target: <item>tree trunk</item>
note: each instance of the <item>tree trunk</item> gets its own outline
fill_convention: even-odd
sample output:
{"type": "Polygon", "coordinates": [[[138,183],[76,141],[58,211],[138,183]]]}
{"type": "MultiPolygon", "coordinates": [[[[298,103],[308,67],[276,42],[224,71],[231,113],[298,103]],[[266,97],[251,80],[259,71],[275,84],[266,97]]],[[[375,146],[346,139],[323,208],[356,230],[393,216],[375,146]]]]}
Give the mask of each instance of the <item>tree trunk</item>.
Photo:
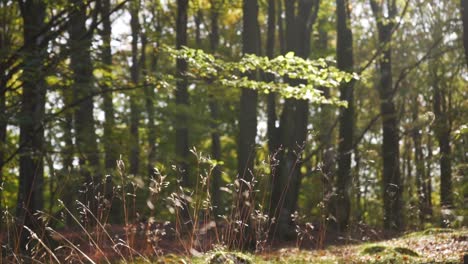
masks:
{"type": "Polygon", "coordinates": [[[45,114],[46,83],[45,78],[44,66],[47,55],[47,45],[42,43],[41,32],[45,26],[46,8],[46,3],[39,1],[27,0],[25,1],[20,1],[20,9],[23,21],[23,32],[24,44],[22,74],[23,89],[21,101],[22,100],[20,116],[20,136],[19,143],[21,147],[19,154],[19,186],[16,212],[17,222],[19,226],[19,232],[20,246],[22,250],[27,250],[27,245],[29,234],[23,227],[26,226],[38,233],[41,227],[41,221],[35,213],[39,210],[42,210],[44,205],[43,194],[44,160],[43,162],[44,150],[44,129],[42,124],[45,114]]]}
{"type": "Polygon", "coordinates": [[[76,147],[79,157],[80,173],[84,178],[86,191],[84,193],[84,201],[89,204],[91,210],[95,210],[97,206],[95,199],[95,190],[100,182],[100,171],[99,156],[97,144],[97,136],[95,130],[95,123],[93,113],[94,108],[92,95],[94,91],[93,66],[91,59],[91,50],[92,33],[86,29],[87,13],[86,6],[80,1],[76,0],[70,0],[69,3],[76,8],[76,12],[72,14],[70,18],[69,39],[70,55],[70,67],[73,73],[73,97],[76,102],[80,102],[75,109],[74,114],[76,141],[76,147]]]}
{"type": "MultiPolygon", "coordinates": [[[[424,197],[428,194],[427,185],[425,182],[426,174],[424,160],[424,156],[422,146],[422,138],[421,131],[420,127],[415,127],[412,132],[412,135],[414,147],[414,160],[416,168],[416,183],[418,199],[419,218],[421,226],[424,226],[424,223],[429,220],[430,215],[428,211],[427,204],[427,197],[424,197]]],[[[416,94],[412,107],[413,122],[415,123],[418,121],[419,111],[419,104],[416,94]]]]}
{"type": "MultiPolygon", "coordinates": [[[[255,235],[250,216],[254,209],[254,193],[250,191],[247,183],[252,181],[254,170],[255,152],[255,140],[257,133],[257,91],[251,89],[243,88],[241,91],[240,105],[239,126],[238,151],[238,177],[240,186],[237,196],[239,206],[237,219],[246,224],[240,227],[240,231],[236,240],[238,244],[233,246],[238,249],[255,249],[255,235]]],[[[259,35],[258,12],[259,8],[257,0],[243,0],[243,29],[242,34],[243,54],[259,54],[259,35]]],[[[251,72],[246,75],[250,79],[256,79],[256,72],[251,72]]]]}
{"type": "Polygon", "coordinates": [[[425,201],[425,206],[427,209],[427,213],[430,218],[432,218],[433,214],[432,203],[432,181],[431,177],[432,153],[432,137],[429,132],[428,134],[427,132],[427,152],[428,154],[426,160],[426,168],[427,166],[426,172],[424,175],[424,179],[423,184],[426,186],[425,189],[428,192],[424,194],[425,201]]]}
{"type": "Polygon", "coordinates": [[[140,151],[139,144],[139,127],[140,113],[138,95],[138,89],[140,78],[140,72],[138,58],[138,37],[140,33],[139,13],[140,5],[139,0],[131,2],[130,10],[131,16],[130,24],[131,28],[132,40],[131,44],[132,50],[132,54],[131,77],[132,83],[136,89],[130,92],[130,155],[129,159],[130,163],[130,168],[129,170],[130,174],[137,175],[139,170],[139,155],[140,151]]]}
{"type": "Polygon", "coordinates": [[[447,96],[445,87],[440,87],[440,83],[436,72],[434,70],[434,81],[433,86],[434,92],[433,101],[433,105],[435,117],[435,134],[439,144],[440,160],[440,198],[442,210],[442,225],[447,227],[449,223],[445,211],[445,209],[449,210],[453,208],[452,175],[451,160],[451,153],[450,138],[451,128],[449,112],[450,110],[447,101],[447,96]]]}
{"type": "MultiPolygon", "coordinates": [[[[4,165],[4,160],[6,157],[7,130],[8,118],[6,110],[6,85],[0,85],[0,186],[4,187],[3,186],[4,171],[3,169],[4,165]]],[[[9,33],[3,28],[7,26],[1,26],[0,41],[0,50],[5,51],[5,54],[8,54],[11,44],[11,37],[9,33]]],[[[0,199],[0,211],[3,211],[2,199],[0,199]]],[[[4,72],[0,78],[4,79],[8,78],[4,72]]],[[[7,8],[3,2],[0,5],[1,9],[7,8]]],[[[0,188],[0,197],[3,197],[3,188],[0,188]]],[[[4,60],[4,57],[2,53],[0,60],[4,60]]],[[[1,224],[0,222],[0,232],[1,230],[1,224]]],[[[5,24],[7,24],[5,20],[5,24]]]]}
{"type": "MultiPolygon", "coordinates": [[[[283,148],[282,152],[278,156],[279,160],[278,175],[273,179],[272,188],[271,204],[277,207],[272,210],[270,217],[274,217],[278,220],[273,227],[273,235],[281,239],[293,238],[294,234],[291,216],[296,209],[300,186],[301,178],[301,174],[300,169],[302,165],[301,157],[307,138],[307,128],[309,109],[308,101],[304,100],[290,99],[286,99],[280,119],[280,143],[283,148]]],[[[285,0],[286,26],[286,50],[295,52],[299,56],[303,58],[307,58],[310,51],[310,35],[318,10],[319,1],[299,1],[298,5],[295,1],[285,0]]],[[[291,79],[287,81],[292,85],[297,85],[303,82],[303,80],[291,79]]]]}
{"type": "MultiPolygon", "coordinates": [[[[276,102],[276,93],[273,92],[268,94],[267,99],[267,132],[270,161],[273,165],[275,162],[274,160],[275,152],[279,151],[279,131],[277,125],[276,102]]],[[[268,0],[268,11],[267,30],[266,53],[267,58],[274,58],[275,40],[276,16],[276,4],[277,0],[268,0]]],[[[267,82],[271,82],[275,80],[273,75],[267,73],[265,76],[267,82]]],[[[273,172],[275,171],[273,167],[271,177],[274,177],[273,172]]]]}
{"type": "MultiPolygon", "coordinates": [[[[219,105],[212,95],[210,97],[209,107],[210,109],[210,115],[212,120],[211,127],[212,132],[211,133],[211,152],[212,158],[218,161],[222,160],[221,153],[221,143],[218,125],[219,115],[219,105]]],[[[222,202],[222,193],[220,189],[222,182],[222,174],[220,165],[216,165],[213,169],[212,176],[212,184],[211,188],[212,196],[212,203],[214,210],[214,214],[216,218],[220,217],[223,213],[222,202]]],[[[219,45],[219,14],[221,7],[218,1],[211,1],[212,6],[210,12],[211,27],[210,40],[211,53],[216,53],[219,45]]]]}
{"type": "MultiPolygon", "coordinates": [[[[146,77],[149,73],[146,68],[147,68],[146,61],[145,48],[147,45],[147,36],[143,33],[142,40],[142,59],[141,57],[142,71],[144,76],[145,82],[145,103],[146,109],[148,116],[148,144],[149,148],[148,157],[148,164],[147,168],[149,177],[155,177],[155,172],[154,167],[156,160],[156,140],[157,132],[156,134],[155,113],[154,101],[155,96],[154,87],[146,83],[146,77]]],[[[160,40],[162,29],[161,11],[152,9],[153,17],[157,20],[152,22],[156,24],[156,38],[157,36],[156,44],[159,48],[160,44],[160,40]]],[[[156,72],[158,67],[158,55],[153,52],[151,54],[152,58],[151,63],[150,72],[153,76],[156,72]]],[[[155,6],[159,6],[160,2],[158,0],[155,6]]]]}
{"type": "Polygon", "coordinates": [[[461,4],[462,21],[463,25],[463,42],[465,53],[465,58],[467,66],[468,66],[468,0],[460,0],[461,4]]]}
{"type": "MultiPolygon", "coordinates": [[[[74,196],[71,192],[79,190],[75,186],[76,181],[74,179],[74,168],[73,164],[74,154],[75,148],[73,142],[73,111],[71,106],[73,103],[73,92],[69,86],[69,89],[65,89],[63,92],[64,103],[64,107],[70,109],[64,113],[64,122],[63,126],[64,136],[63,138],[64,142],[64,146],[62,158],[63,171],[61,173],[62,181],[65,187],[62,189],[72,191],[66,195],[63,195],[63,200],[64,204],[70,211],[74,212],[75,207],[73,204],[74,196]]],[[[67,227],[71,226],[74,222],[72,217],[70,214],[66,214],[65,223],[67,227]]]]}
{"type": "MultiPolygon", "coordinates": [[[[176,142],[175,147],[178,170],[182,179],[181,183],[182,187],[189,187],[191,184],[189,176],[189,171],[188,160],[190,152],[189,151],[189,146],[188,119],[187,115],[189,104],[188,82],[186,77],[187,67],[187,62],[183,59],[177,59],[176,65],[177,71],[177,79],[175,95],[175,100],[177,107],[175,130],[176,136],[175,138],[176,142]]],[[[179,49],[187,45],[187,36],[188,0],[177,0],[176,43],[176,48],[179,49]]],[[[191,222],[188,201],[186,201],[185,205],[181,212],[182,220],[186,224],[181,228],[188,233],[191,230],[194,223],[191,222]]]]}
{"type": "MultiPolygon", "coordinates": [[[[338,160],[337,183],[337,202],[335,215],[339,230],[343,231],[348,227],[351,207],[350,194],[350,189],[352,180],[351,169],[351,156],[353,149],[354,125],[354,82],[342,84],[340,87],[340,99],[349,103],[347,108],[341,107],[339,118],[338,160]]],[[[337,16],[337,65],[340,70],[349,72],[353,72],[353,38],[351,28],[350,13],[348,0],[336,0],[337,10],[336,12],[337,16]]]]}
{"type": "Polygon", "coordinates": [[[396,8],[395,3],[392,4],[388,3],[388,17],[385,17],[382,12],[382,7],[383,3],[377,4],[374,0],[370,0],[372,9],[377,23],[379,45],[382,47],[382,53],[379,59],[380,73],[380,78],[378,88],[380,99],[380,110],[382,118],[383,142],[382,146],[383,166],[383,181],[384,225],[384,229],[398,231],[403,228],[402,201],[402,191],[399,159],[399,136],[398,115],[394,101],[394,94],[392,82],[391,42],[394,25],[393,21],[396,15],[396,8]]]}
{"type": "Polygon", "coordinates": [[[103,64],[104,70],[106,73],[105,79],[102,85],[103,95],[103,109],[105,114],[104,131],[103,138],[105,157],[105,168],[107,171],[111,171],[116,168],[116,162],[118,159],[118,150],[115,146],[115,140],[113,135],[113,131],[115,128],[115,124],[113,100],[113,94],[110,90],[113,88],[108,85],[109,80],[111,82],[112,68],[111,35],[112,30],[110,18],[110,0],[101,0],[101,10],[102,24],[103,28],[101,32],[101,36],[103,44],[101,58],[103,64]]]}

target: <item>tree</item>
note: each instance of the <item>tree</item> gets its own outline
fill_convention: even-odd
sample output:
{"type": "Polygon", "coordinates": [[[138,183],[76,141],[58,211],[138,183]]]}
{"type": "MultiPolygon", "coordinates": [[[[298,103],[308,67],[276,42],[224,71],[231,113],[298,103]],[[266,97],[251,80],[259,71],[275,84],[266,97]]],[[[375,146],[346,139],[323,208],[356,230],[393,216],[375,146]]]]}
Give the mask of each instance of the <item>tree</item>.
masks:
{"type": "MultiPolygon", "coordinates": [[[[247,184],[252,181],[254,171],[255,149],[255,140],[257,133],[257,101],[258,96],[257,91],[243,88],[241,92],[240,104],[239,127],[238,149],[237,160],[238,158],[237,170],[240,187],[238,193],[240,199],[239,203],[240,221],[246,221],[247,226],[243,227],[238,240],[240,249],[246,247],[250,249],[255,248],[255,235],[251,226],[250,215],[253,211],[253,193],[249,191],[247,184]]],[[[259,43],[258,4],[257,0],[243,0],[243,17],[242,50],[243,54],[254,54],[259,55],[259,43]]],[[[250,72],[248,75],[249,79],[256,79],[256,72],[250,72]]]]}
{"type": "Polygon", "coordinates": [[[440,159],[439,158],[440,166],[440,198],[442,210],[442,226],[448,226],[449,223],[444,212],[445,209],[453,209],[452,169],[452,163],[450,138],[452,121],[451,114],[451,104],[450,93],[447,86],[443,80],[442,73],[437,67],[433,67],[431,71],[433,79],[432,87],[433,89],[433,107],[435,116],[434,131],[439,145],[440,159]]]}
{"type": "MultiPolygon", "coordinates": [[[[130,135],[131,139],[130,154],[130,168],[129,172],[134,175],[138,175],[139,165],[139,155],[140,151],[139,142],[139,127],[140,113],[137,91],[140,89],[136,89],[131,92],[130,97],[130,135]]],[[[131,22],[130,20],[132,38],[131,45],[132,48],[131,53],[132,54],[131,59],[132,63],[130,68],[132,85],[136,88],[139,86],[140,78],[140,72],[138,50],[138,45],[140,30],[139,14],[140,4],[140,0],[137,0],[130,2],[130,8],[131,22]]]]}
{"type": "MultiPolygon", "coordinates": [[[[219,104],[214,97],[211,94],[209,103],[211,122],[211,150],[212,158],[217,161],[221,161],[221,142],[218,121],[220,117],[219,112],[219,104]]],[[[222,2],[215,0],[211,0],[210,19],[211,23],[210,44],[211,52],[216,54],[219,44],[219,17],[222,6],[222,2]]],[[[212,177],[212,205],[213,203],[215,218],[223,214],[222,201],[221,185],[222,181],[222,172],[220,166],[218,164],[213,168],[212,177]]]]}
{"type": "Polygon", "coordinates": [[[463,42],[465,53],[465,59],[468,67],[468,1],[466,0],[460,0],[461,4],[462,21],[463,25],[463,42]]]}
{"type": "Polygon", "coordinates": [[[86,190],[84,199],[91,203],[91,209],[95,209],[96,204],[94,199],[95,191],[100,182],[100,168],[99,153],[97,143],[97,138],[93,113],[94,106],[93,101],[94,84],[93,67],[91,57],[91,46],[93,31],[92,27],[87,30],[86,23],[88,18],[87,13],[87,7],[83,2],[76,0],[70,0],[69,3],[75,10],[70,17],[69,37],[70,59],[70,66],[73,76],[73,82],[72,87],[74,100],[79,103],[74,112],[74,124],[76,143],[76,149],[79,157],[80,173],[84,178],[84,182],[86,190]]]}
{"type": "Polygon", "coordinates": [[[43,42],[42,30],[45,28],[46,6],[44,2],[31,0],[19,1],[20,10],[23,22],[23,33],[24,47],[22,69],[22,92],[20,120],[20,145],[22,146],[19,153],[20,160],[19,165],[19,185],[16,214],[18,220],[20,245],[23,250],[27,249],[28,233],[23,227],[26,226],[33,230],[38,230],[41,226],[41,222],[35,214],[38,210],[42,210],[44,205],[43,194],[44,162],[43,163],[44,149],[44,132],[43,121],[45,114],[46,85],[45,78],[44,65],[47,54],[47,43],[43,42]]]}
{"type": "MultiPolygon", "coordinates": [[[[189,187],[190,185],[188,160],[189,156],[189,143],[188,120],[187,115],[189,104],[188,81],[186,76],[187,68],[187,61],[183,59],[177,59],[176,66],[176,74],[177,78],[175,96],[175,101],[177,106],[177,110],[175,124],[175,141],[176,139],[175,147],[178,169],[182,178],[181,187],[189,187]]],[[[187,45],[187,31],[188,7],[189,3],[188,0],[177,0],[176,48],[179,49],[187,45]]],[[[183,226],[183,229],[190,230],[193,225],[190,218],[188,200],[185,200],[182,215],[183,222],[188,224],[183,226]]]]}
{"type": "Polygon", "coordinates": [[[100,0],[100,13],[102,20],[102,30],[100,31],[102,40],[102,45],[101,58],[105,74],[105,79],[101,86],[103,92],[102,96],[103,98],[103,109],[105,114],[104,131],[103,139],[105,156],[105,162],[104,162],[106,170],[111,170],[115,168],[118,157],[118,151],[113,142],[114,138],[113,131],[115,127],[115,122],[113,101],[113,94],[110,90],[111,88],[109,84],[112,79],[112,58],[111,41],[112,25],[110,19],[110,7],[111,5],[110,0],[100,0]]]}
{"type": "Polygon", "coordinates": [[[392,37],[395,25],[395,18],[397,14],[397,10],[396,1],[390,0],[378,2],[374,0],[370,0],[371,8],[377,24],[379,45],[382,50],[379,60],[380,79],[377,87],[380,98],[380,112],[382,119],[382,123],[383,141],[382,146],[383,168],[383,185],[384,217],[384,228],[391,230],[401,230],[403,227],[402,202],[402,192],[399,159],[399,141],[398,116],[394,101],[394,92],[392,82],[392,37]],[[386,16],[384,13],[384,4],[387,11],[386,16]]]}
{"type": "MultiPolygon", "coordinates": [[[[148,117],[148,128],[147,126],[148,134],[148,145],[149,149],[148,154],[148,163],[147,167],[149,176],[151,177],[155,176],[154,165],[156,161],[156,142],[157,134],[156,136],[155,112],[154,100],[155,96],[154,88],[147,82],[148,76],[156,74],[158,63],[158,55],[152,53],[151,65],[148,70],[146,59],[146,53],[145,51],[148,43],[148,32],[145,31],[142,35],[142,51],[141,58],[142,72],[144,80],[145,104],[146,110],[148,117]]],[[[151,22],[155,25],[155,31],[156,37],[155,43],[158,48],[161,44],[161,34],[163,26],[162,23],[160,2],[156,0],[150,7],[152,18],[151,22]]],[[[144,29],[148,31],[147,28],[144,29]]]]}
{"type": "MultiPolygon", "coordinates": [[[[337,185],[337,201],[334,215],[337,220],[338,227],[341,231],[347,228],[349,221],[351,204],[349,195],[352,175],[351,174],[351,156],[353,149],[354,127],[354,92],[353,90],[354,82],[341,84],[340,91],[340,99],[347,102],[347,108],[342,107],[340,110],[339,122],[338,157],[337,185]]],[[[337,46],[336,50],[337,56],[337,65],[340,70],[351,72],[353,71],[353,37],[350,25],[350,17],[349,2],[346,0],[336,0],[337,30],[337,46]]]]}
{"type": "MultiPolygon", "coordinates": [[[[270,216],[278,219],[273,228],[273,233],[282,239],[292,236],[292,228],[291,215],[295,212],[300,188],[302,163],[301,156],[307,140],[309,107],[307,100],[297,99],[286,99],[283,108],[280,118],[279,137],[282,150],[278,155],[279,164],[278,171],[278,175],[274,177],[272,185],[271,204],[278,206],[270,216]]],[[[291,1],[285,0],[286,26],[286,50],[294,52],[301,58],[308,58],[310,51],[310,36],[313,25],[316,19],[319,6],[319,1],[311,0],[291,1]]],[[[304,82],[303,80],[295,79],[289,79],[288,82],[292,85],[296,85],[304,82]]]]}

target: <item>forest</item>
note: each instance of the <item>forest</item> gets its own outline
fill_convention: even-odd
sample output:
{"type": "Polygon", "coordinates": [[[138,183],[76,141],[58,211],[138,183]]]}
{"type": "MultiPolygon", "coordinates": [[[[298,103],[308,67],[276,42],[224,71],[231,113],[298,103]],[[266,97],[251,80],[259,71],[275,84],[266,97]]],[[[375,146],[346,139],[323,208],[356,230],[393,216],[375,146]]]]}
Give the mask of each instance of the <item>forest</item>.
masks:
{"type": "Polygon", "coordinates": [[[468,263],[468,0],[47,0],[0,0],[0,262],[11,263],[437,263],[468,263]]]}

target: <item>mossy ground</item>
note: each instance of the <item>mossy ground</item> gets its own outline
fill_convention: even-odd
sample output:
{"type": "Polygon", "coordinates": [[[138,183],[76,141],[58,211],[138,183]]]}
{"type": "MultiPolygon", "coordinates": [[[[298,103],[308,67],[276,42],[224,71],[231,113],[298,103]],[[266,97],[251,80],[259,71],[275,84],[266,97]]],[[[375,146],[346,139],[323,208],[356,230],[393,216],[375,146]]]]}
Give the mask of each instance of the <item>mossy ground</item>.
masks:
{"type": "Polygon", "coordinates": [[[328,247],[322,250],[311,250],[291,248],[285,248],[270,252],[254,255],[220,250],[206,253],[201,256],[191,258],[185,257],[177,257],[171,254],[169,258],[162,258],[158,263],[187,263],[200,264],[204,263],[221,264],[227,263],[232,264],[243,264],[258,263],[263,264],[270,263],[274,264],[285,263],[293,263],[302,264],[315,263],[319,264],[338,263],[392,263],[396,264],[401,263],[463,263],[463,256],[468,253],[468,229],[464,228],[459,230],[447,229],[431,229],[419,232],[410,233],[397,238],[378,242],[349,245],[333,246],[328,247]]]}
{"type": "MultiPolygon", "coordinates": [[[[325,263],[434,263],[462,263],[463,254],[468,254],[468,229],[457,230],[447,229],[430,229],[420,232],[416,232],[394,239],[373,243],[368,243],[357,245],[332,246],[322,250],[311,250],[283,249],[266,254],[254,255],[249,256],[253,263],[325,263]]],[[[204,261],[209,260],[210,254],[201,258],[193,259],[193,263],[209,263],[204,261]]],[[[235,262],[225,262],[228,263],[237,263],[235,262]]]]}

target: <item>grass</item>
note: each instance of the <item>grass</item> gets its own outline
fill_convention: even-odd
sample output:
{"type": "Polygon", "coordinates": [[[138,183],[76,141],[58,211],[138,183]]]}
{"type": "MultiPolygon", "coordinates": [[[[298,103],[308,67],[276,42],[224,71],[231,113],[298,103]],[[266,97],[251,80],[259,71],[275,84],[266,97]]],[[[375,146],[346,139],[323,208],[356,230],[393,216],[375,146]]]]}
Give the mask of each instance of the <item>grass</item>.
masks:
{"type": "Polygon", "coordinates": [[[321,237],[327,229],[317,229],[310,223],[304,223],[297,212],[291,216],[296,226],[297,243],[274,245],[268,237],[272,221],[264,212],[266,210],[263,203],[250,207],[247,217],[251,220],[257,250],[256,254],[236,252],[227,249],[243,250],[244,226],[247,220],[239,210],[239,203],[246,194],[239,187],[242,183],[248,186],[248,202],[255,203],[254,196],[258,182],[254,177],[251,182],[237,181],[230,185],[233,196],[230,211],[220,219],[214,218],[210,196],[210,181],[213,165],[205,160],[200,153],[197,157],[198,162],[199,178],[192,193],[179,186],[165,198],[165,190],[169,184],[165,176],[157,172],[157,177],[151,180],[148,186],[139,187],[135,180],[126,176],[124,162],[118,162],[118,170],[121,180],[120,186],[114,185],[110,196],[102,195],[95,196],[99,207],[94,208],[76,200],[75,214],[64,202],[59,201],[63,211],[59,220],[42,212],[37,214],[44,222],[44,229],[33,230],[24,225],[24,229],[31,235],[25,250],[20,250],[18,237],[8,235],[15,234],[14,216],[6,214],[8,236],[2,243],[3,250],[0,250],[0,263],[21,263],[33,259],[37,263],[182,263],[239,264],[262,263],[415,263],[459,263],[468,250],[468,229],[449,229],[433,228],[407,234],[395,239],[369,243],[359,243],[359,239],[350,240],[358,243],[323,248],[325,242],[321,237]],[[141,188],[149,188],[148,206],[151,210],[147,219],[137,217],[136,198],[141,188]],[[114,199],[119,199],[124,218],[122,223],[113,225],[110,221],[110,208],[114,199]],[[172,221],[159,221],[154,217],[157,204],[166,205],[174,216],[172,221]],[[73,220],[75,229],[54,229],[47,224],[53,221],[62,223],[65,214],[73,220]],[[183,219],[182,210],[188,213],[188,221],[183,219]],[[208,169],[203,169],[202,163],[208,163],[208,169]],[[304,239],[316,244],[302,243],[304,239]]]}
{"type": "Polygon", "coordinates": [[[430,229],[420,232],[415,232],[396,238],[375,243],[368,243],[352,245],[330,246],[323,250],[299,250],[295,248],[285,248],[275,251],[256,255],[242,254],[234,252],[220,251],[208,252],[202,256],[184,260],[188,263],[200,264],[205,263],[273,263],[295,263],[299,264],[312,263],[322,264],[331,263],[440,263],[462,263],[463,255],[468,253],[468,229],[462,229],[456,230],[450,229],[430,229]],[[242,262],[237,260],[244,258],[248,261],[242,262]],[[225,259],[225,262],[215,260],[225,259]]]}

